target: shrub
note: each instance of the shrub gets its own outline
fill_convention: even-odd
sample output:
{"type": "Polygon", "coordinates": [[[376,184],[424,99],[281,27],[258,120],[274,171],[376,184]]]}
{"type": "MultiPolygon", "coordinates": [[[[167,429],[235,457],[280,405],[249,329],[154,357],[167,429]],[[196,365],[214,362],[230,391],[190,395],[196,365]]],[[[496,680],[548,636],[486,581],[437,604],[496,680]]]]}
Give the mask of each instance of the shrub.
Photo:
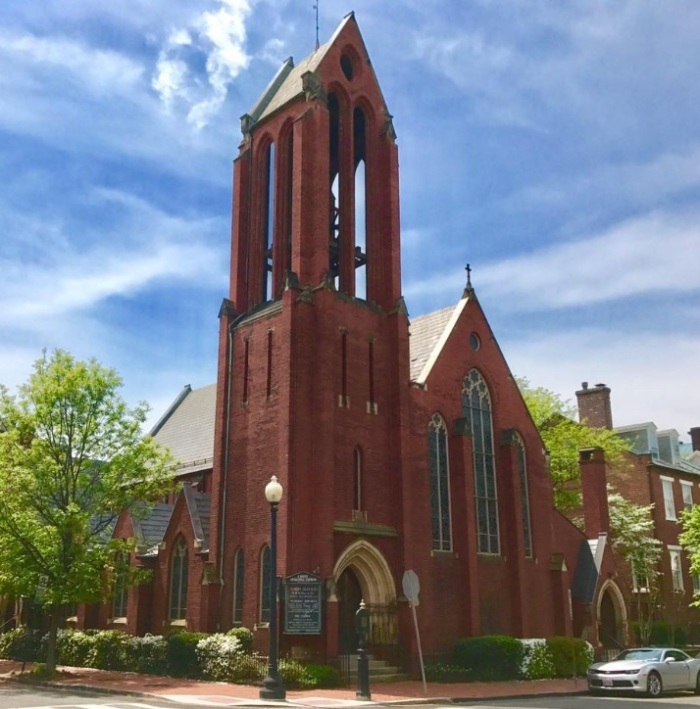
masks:
{"type": "Polygon", "coordinates": [[[314,680],[308,673],[305,665],[296,660],[290,659],[281,659],[278,665],[279,674],[287,688],[292,689],[309,689],[315,687],[314,680]]]}
{"type": "Polygon", "coordinates": [[[522,676],[529,680],[551,678],[555,676],[556,672],[556,668],[551,655],[551,651],[545,639],[525,639],[521,640],[524,648],[521,670],[522,676]]]}
{"type": "Polygon", "coordinates": [[[336,668],[326,665],[320,665],[310,664],[305,667],[306,672],[312,683],[311,688],[334,688],[342,686],[342,682],[340,674],[336,668]]]}
{"type": "Polygon", "coordinates": [[[234,627],[225,634],[237,638],[241,644],[241,651],[245,654],[251,655],[253,651],[253,635],[252,631],[244,627],[234,627]]]}
{"type": "Polygon", "coordinates": [[[105,630],[93,636],[91,646],[88,651],[86,659],[86,665],[94,668],[108,670],[124,670],[126,663],[126,646],[128,637],[125,633],[115,630],[105,630]]]}
{"type": "Polygon", "coordinates": [[[267,671],[267,659],[255,653],[248,654],[242,653],[237,658],[232,668],[229,681],[234,683],[258,685],[262,683],[267,671]]]}
{"type": "Polygon", "coordinates": [[[231,678],[237,659],[243,654],[240,640],[233,636],[221,634],[214,634],[199,640],[196,646],[196,654],[204,677],[214,680],[227,681],[231,678]]]}
{"type": "Polygon", "coordinates": [[[125,644],[125,670],[147,674],[165,674],[167,670],[167,641],[161,636],[147,634],[142,637],[129,637],[125,644]]]}
{"type": "Polygon", "coordinates": [[[593,649],[589,643],[579,638],[563,637],[559,636],[546,639],[551,658],[554,664],[556,677],[568,677],[585,675],[587,667],[593,662],[593,649]]]}
{"type": "Polygon", "coordinates": [[[463,638],[456,641],[453,652],[454,662],[457,666],[469,669],[471,673],[472,679],[489,681],[496,680],[506,680],[519,678],[524,648],[520,640],[509,636],[499,635],[490,635],[470,638],[463,638]]]}
{"type": "MultiPolygon", "coordinates": [[[[75,630],[59,630],[57,636],[57,651],[59,664],[77,667],[83,667],[87,665],[89,653],[95,642],[97,635],[75,630]]],[[[45,636],[44,641],[45,643],[48,636],[45,636]]]]}
{"type": "Polygon", "coordinates": [[[34,631],[22,626],[11,630],[0,635],[0,658],[24,661],[33,661],[40,659],[40,653],[41,637],[38,631],[34,631]]]}
{"type": "Polygon", "coordinates": [[[168,674],[178,677],[200,678],[202,674],[196,651],[197,643],[207,636],[203,633],[182,631],[171,634],[166,638],[167,648],[166,653],[168,674]]]}

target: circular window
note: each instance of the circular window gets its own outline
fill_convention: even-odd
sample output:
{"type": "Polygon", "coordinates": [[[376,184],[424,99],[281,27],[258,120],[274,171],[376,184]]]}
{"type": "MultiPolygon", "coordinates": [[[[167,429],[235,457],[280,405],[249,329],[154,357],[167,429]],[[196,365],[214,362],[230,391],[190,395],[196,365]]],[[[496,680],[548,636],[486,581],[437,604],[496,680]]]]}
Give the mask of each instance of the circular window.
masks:
{"type": "Polygon", "coordinates": [[[340,63],[343,73],[348,80],[352,80],[354,76],[354,72],[352,60],[347,54],[343,54],[340,59],[340,63]]]}
{"type": "Polygon", "coordinates": [[[469,337],[469,345],[473,351],[477,351],[480,349],[481,343],[479,336],[476,333],[472,332],[469,337]]]}

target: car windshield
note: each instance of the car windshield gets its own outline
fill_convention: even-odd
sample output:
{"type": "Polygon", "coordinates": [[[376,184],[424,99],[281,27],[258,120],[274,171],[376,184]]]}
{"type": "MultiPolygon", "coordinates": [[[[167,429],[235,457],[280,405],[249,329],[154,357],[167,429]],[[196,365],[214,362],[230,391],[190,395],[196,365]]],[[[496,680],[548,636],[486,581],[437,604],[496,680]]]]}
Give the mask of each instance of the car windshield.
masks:
{"type": "Polygon", "coordinates": [[[615,658],[617,660],[634,660],[657,661],[661,659],[661,650],[655,649],[633,649],[624,651],[615,658]]]}

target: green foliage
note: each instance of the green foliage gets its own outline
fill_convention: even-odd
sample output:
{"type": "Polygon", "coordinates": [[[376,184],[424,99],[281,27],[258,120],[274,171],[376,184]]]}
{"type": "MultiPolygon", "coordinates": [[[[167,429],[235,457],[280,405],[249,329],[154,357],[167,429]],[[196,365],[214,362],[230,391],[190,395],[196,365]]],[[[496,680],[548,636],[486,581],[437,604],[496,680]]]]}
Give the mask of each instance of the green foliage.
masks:
{"type": "Polygon", "coordinates": [[[23,661],[36,661],[39,657],[41,642],[41,635],[36,631],[29,630],[25,627],[18,627],[0,635],[0,658],[5,659],[11,659],[23,661]]]}
{"type": "Polygon", "coordinates": [[[241,651],[246,654],[251,654],[253,651],[253,634],[250,629],[243,627],[235,627],[228,631],[226,635],[237,638],[241,644],[241,651]]]}
{"type": "Polygon", "coordinates": [[[196,652],[199,663],[205,678],[218,681],[225,681],[229,680],[231,672],[237,661],[243,654],[240,639],[227,634],[213,634],[201,639],[196,645],[196,652]]]}
{"type": "Polygon", "coordinates": [[[171,634],[166,638],[167,646],[166,656],[169,674],[178,677],[186,677],[195,678],[203,676],[196,651],[198,642],[208,636],[204,633],[198,633],[182,631],[171,634]]]}
{"type": "Polygon", "coordinates": [[[521,641],[524,647],[523,659],[521,669],[521,675],[525,678],[530,680],[550,678],[554,677],[556,672],[551,650],[545,639],[525,639],[521,641]]]}
{"type": "Polygon", "coordinates": [[[241,684],[257,685],[261,684],[266,674],[267,668],[267,659],[255,653],[247,654],[243,653],[238,656],[234,665],[230,668],[230,672],[228,681],[241,684]]]}
{"type": "Polygon", "coordinates": [[[310,689],[315,687],[314,679],[308,674],[306,666],[297,660],[289,659],[281,659],[278,665],[279,674],[287,689],[310,689]]]}
{"type": "MultiPolygon", "coordinates": [[[[53,614],[66,603],[90,603],[102,601],[113,592],[105,578],[114,580],[116,575],[103,573],[114,561],[116,552],[130,551],[135,545],[110,539],[114,521],[124,508],[146,510],[146,504],[158,498],[172,485],[171,457],[152,438],[143,436],[140,430],[148,409],[144,404],[130,409],[118,393],[122,383],[117,373],[92,360],[83,363],[57,349],[49,357],[46,353],[35,363],[33,373],[13,397],[5,387],[0,387],[0,593],[29,596],[53,614]]],[[[49,642],[48,659],[52,665],[55,655],[49,642]]]]}
{"type": "MultiPolygon", "coordinates": [[[[82,631],[69,629],[67,630],[59,630],[57,637],[57,648],[58,662],[63,665],[78,667],[83,667],[88,665],[88,656],[94,644],[96,635],[93,633],[89,634],[82,631]]],[[[48,636],[45,636],[42,642],[45,643],[48,641],[48,636]]],[[[46,652],[44,649],[44,656],[46,652]]]]}
{"type": "MultiPolygon", "coordinates": [[[[682,528],[682,532],[679,536],[679,540],[688,555],[690,562],[690,574],[700,576],[700,506],[696,505],[689,509],[685,510],[681,513],[680,520],[682,528]]],[[[695,606],[700,606],[700,594],[695,594],[690,605],[695,606]]]]}
{"type": "MultiPolygon", "coordinates": [[[[686,645],[687,639],[686,629],[665,621],[654,621],[651,625],[648,645],[649,644],[656,646],[667,646],[682,647],[686,645]]],[[[635,633],[639,633],[640,629],[638,623],[634,623],[633,628],[635,633]]]]}
{"type": "Polygon", "coordinates": [[[109,670],[124,670],[126,665],[126,660],[127,652],[126,648],[128,637],[124,632],[113,630],[105,630],[94,636],[90,649],[87,656],[87,666],[98,669],[109,670]]]}
{"type": "Polygon", "coordinates": [[[142,637],[129,636],[127,640],[124,649],[125,670],[147,674],[162,675],[168,673],[167,660],[167,641],[161,636],[148,634],[142,637]]]}
{"type": "Polygon", "coordinates": [[[563,512],[570,514],[577,512],[581,505],[579,455],[580,450],[588,448],[602,448],[607,464],[620,468],[625,464],[624,452],[630,449],[628,443],[610,430],[602,428],[595,428],[575,421],[576,409],[558,395],[544,388],[533,388],[526,378],[517,378],[518,386],[550,457],[550,474],[552,480],[556,507],[563,512]]]}
{"type": "Polygon", "coordinates": [[[337,669],[327,665],[321,665],[309,664],[305,666],[306,676],[308,676],[311,688],[336,688],[342,686],[342,679],[337,669]]]}
{"type": "Polygon", "coordinates": [[[584,676],[588,667],[593,661],[593,650],[591,645],[580,638],[562,637],[550,637],[546,641],[555,670],[554,676],[564,678],[579,676],[584,676]]]}
{"type": "Polygon", "coordinates": [[[489,635],[460,639],[456,641],[453,651],[454,662],[457,666],[469,669],[473,679],[487,681],[516,679],[521,676],[521,668],[524,651],[523,644],[517,638],[501,635],[489,635]]]}

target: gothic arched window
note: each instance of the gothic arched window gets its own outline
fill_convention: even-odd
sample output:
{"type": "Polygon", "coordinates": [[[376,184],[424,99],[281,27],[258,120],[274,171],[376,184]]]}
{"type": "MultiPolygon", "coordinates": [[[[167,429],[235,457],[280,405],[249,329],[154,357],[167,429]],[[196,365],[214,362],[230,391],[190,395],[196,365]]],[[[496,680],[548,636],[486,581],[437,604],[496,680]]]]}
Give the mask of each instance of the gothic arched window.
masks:
{"type": "Polygon", "coordinates": [[[241,624],[243,617],[243,600],[244,578],[244,553],[242,549],[238,549],[234,559],[234,576],[233,599],[233,624],[241,624]]]}
{"type": "Polygon", "coordinates": [[[472,436],[478,544],[477,548],[479,553],[500,554],[499,533],[498,504],[490,395],[485,381],[477,369],[472,369],[464,380],[463,397],[463,413],[469,424],[472,436]]]}
{"type": "Polygon", "coordinates": [[[269,546],[265,546],[262,551],[260,557],[260,588],[261,592],[260,601],[260,621],[264,623],[269,623],[271,614],[270,593],[270,579],[271,551],[269,546]]]}
{"type": "Polygon", "coordinates": [[[430,421],[428,435],[429,445],[430,485],[432,522],[432,549],[442,551],[452,551],[449,473],[447,430],[444,420],[439,414],[435,414],[430,421]]]}
{"type": "Polygon", "coordinates": [[[181,536],[175,545],[171,558],[170,569],[170,593],[169,616],[170,621],[186,619],[187,603],[188,569],[188,554],[186,542],[181,536]]]}
{"type": "Polygon", "coordinates": [[[524,444],[520,436],[516,434],[515,439],[517,461],[520,484],[521,504],[521,508],[523,531],[523,539],[525,556],[529,557],[533,556],[530,508],[526,454],[524,444]]]}

